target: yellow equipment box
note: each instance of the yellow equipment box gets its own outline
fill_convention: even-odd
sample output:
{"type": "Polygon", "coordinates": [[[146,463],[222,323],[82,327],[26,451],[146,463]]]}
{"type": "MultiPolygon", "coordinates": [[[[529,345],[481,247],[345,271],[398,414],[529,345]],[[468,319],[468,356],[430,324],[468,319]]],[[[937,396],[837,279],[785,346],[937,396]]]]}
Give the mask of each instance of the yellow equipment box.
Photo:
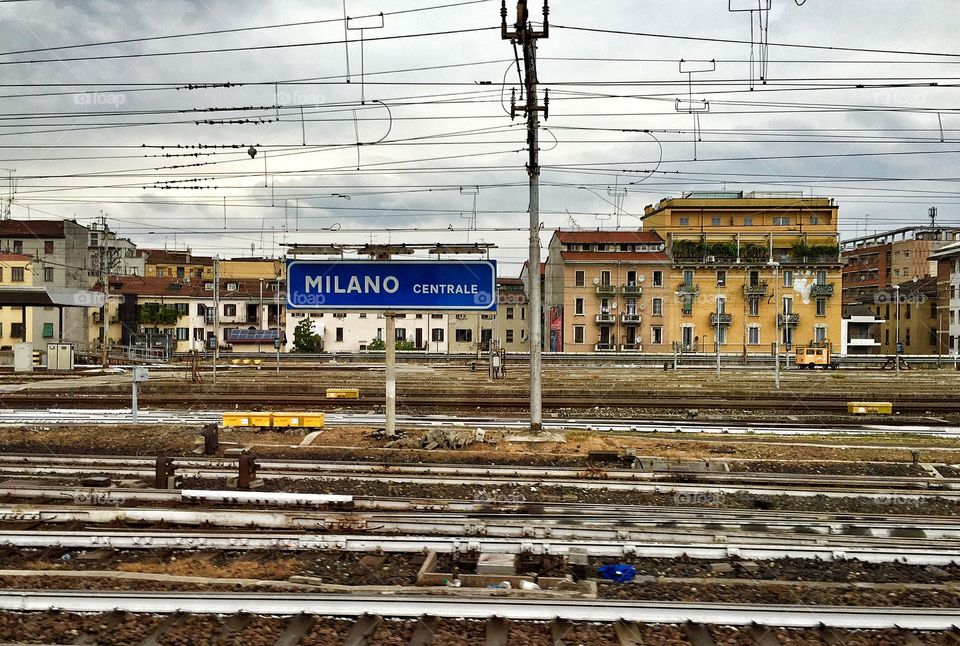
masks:
{"type": "Polygon", "coordinates": [[[235,412],[233,413],[225,413],[223,416],[223,426],[228,427],[267,427],[271,426],[271,413],[267,412],[235,412]]]}
{"type": "Polygon", "coordinates": [[[325,417],[323,413],[311,412],[274,412],[272,415],[272,426],[278,428],[322,428],[325,423],[325,417]]]}
{"type": "Polygon", "coordinates": [[[893,413],[893,407],[891,402],[848,402],[848,412],[852,414],[883,414],[888,415],[893,413]]]}
{"type": "Polygon", "coordinates": [[[360,395],[358,388],[326,388],[326,398],[331,399],[345,398],[350,399],[358,399],[360,395]]]}

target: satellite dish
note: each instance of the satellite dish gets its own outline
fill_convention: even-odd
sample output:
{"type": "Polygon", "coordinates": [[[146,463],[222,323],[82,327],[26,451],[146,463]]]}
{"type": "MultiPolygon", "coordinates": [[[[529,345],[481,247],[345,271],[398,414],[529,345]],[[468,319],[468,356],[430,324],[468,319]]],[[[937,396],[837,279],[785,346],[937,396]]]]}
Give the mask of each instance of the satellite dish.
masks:
{"type": "Polygon", "coordinates": [[[615,301],[614,300],[611,304],[611,309],[616,309],[617,307],[617,302],[615,301]]]}
{"type": "Polygon", "coordinates": [[[645,276],[643,275],[639,275],[637,279],[637,281],[641,283],[645,281],[645,276]]]}
{"type": "Polygon", "coordinates": [[[600,284],[600,279],[595,277],[593,280],[593,284],[596,286],[600,284]]]}

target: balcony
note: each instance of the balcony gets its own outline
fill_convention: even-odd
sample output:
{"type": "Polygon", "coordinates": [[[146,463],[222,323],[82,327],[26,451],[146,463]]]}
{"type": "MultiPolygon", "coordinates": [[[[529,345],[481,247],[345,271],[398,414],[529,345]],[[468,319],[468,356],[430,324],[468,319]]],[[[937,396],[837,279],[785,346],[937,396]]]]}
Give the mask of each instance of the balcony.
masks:
{"type": "Polygon", "coordinates": [[[748,298],[765,298],[768,286],[767,282],[763,281],[755,285],[744,285],[744,296],[748,298]]]}
{"type": "Polygon", "coordinates": [[[616,322],[616,316],[609,312],[601,312],[595,317],[595,322],[599,324],[612,324],[616,322]]]}
{"type": "Polygon", "coordinates": [[[633,343],[626,343],[621,345],[621,351],[639,352],[643,351],[642,350],[642,344],[638,342],[633,343]]]}
{"type": "Polygon", "coordinates": [[[693,284],[681,283],[676,291],[681,295],[695,295],[699,294],[699,285],[693,284]]]}
{"type": "Polygon", "coordinates": [[[637,313],[621,313],[621,322],[625,324],[639,324],[641,321],[641,314],[637,313]]]}
{"type": "Polygon", "coordinates": [[[617,292],[617,286],[610,284],[601,284],[596,286],[596,294],[599,296],[615,296],[617,292]]]}
{"type": "Polygon", "coordinates": [[[821,284],[817,283],[817,284],[812,285],[810,295],[813,296],[824,296],[828,297],[834,295],[834,284],[832,283],[821,284]]]}
{"type": "Polygon", "coordinates": [[[726,313],[720,313],[712,312],[710,318],[710,322],[711,326],[724,325],[730,325],[732,322],[732,314],[726,313]]]}
{"type": "Polygon", "coordinates": [[[614,351],[618,348],[615,343],[607,342],[601,342],[596,344],[595,345],[595,351],[599,352],[608,351],[614,351]]]}
{"type": "Polygon", "coordinates": [[[638,285],[634,284],[626,284],[621,287],[621,293],[625,296],[638,296],[642,294],[642,287],[638,285]]]}
{"type": "Polygon", "coordinates": [[[797,326],[799,323],[799,314],[793,313],[788,314],[778,314],[778,326],[797,326]]]}

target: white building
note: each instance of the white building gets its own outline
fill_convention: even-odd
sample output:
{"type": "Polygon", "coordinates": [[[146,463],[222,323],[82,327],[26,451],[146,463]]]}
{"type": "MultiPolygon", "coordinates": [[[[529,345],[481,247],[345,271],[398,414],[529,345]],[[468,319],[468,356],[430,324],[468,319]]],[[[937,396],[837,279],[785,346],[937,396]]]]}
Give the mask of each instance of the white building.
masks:
{"type": "MultiPolygon", "coordinates": [[[[383,340],[386,324],[383,314],[372,312],[351,312],[292,310],[286,314],[287,349],[292,350],[295,328],[304,319],[311,320],[314,332],[323,337],[324,351],[349,353],[366,351],[371,342],[377,339],[383,340]]],[[[438,353],[446,353],[448,348],[447,329],[447,315],[423,312],[407,312],[396,315],[396,340],[413,343],[413,349],[438,353]]]]}
{"type": "Polygon", "coordinates": [[[940,325],[938,325],[939,331],[940,351],[946,354],[960,355],[960,243],[954,243],[930,255],[930,259],[937,262],[938,301],[940,325]]]}

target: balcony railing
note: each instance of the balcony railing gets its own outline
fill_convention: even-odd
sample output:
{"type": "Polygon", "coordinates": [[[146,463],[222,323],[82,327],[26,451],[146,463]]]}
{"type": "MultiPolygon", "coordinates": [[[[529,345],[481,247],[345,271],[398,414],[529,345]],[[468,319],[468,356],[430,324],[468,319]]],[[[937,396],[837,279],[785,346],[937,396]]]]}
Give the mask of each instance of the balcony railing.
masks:
{"type": "Polygon", "coordinates": [[[813,296],[832,296],[834,293],[834,289],[835,287],[833,283],[829,283],[821,284],[817,283],[817,284],[812,285],[810,294],[813,296]]]}
{"type": "Polygon", "coordinates": [[[799,314],[791,313],[786,315],[782,314],[778,314],[778,326],[797,326],[799,323],[799,314]]]}
{"type": "Polygon", "coordinates": [[[626,351],[635,351],[637,352],[642,351],[642,344],[638,342],[633,343],[625,343],[621,345],[621,350],[626,351]]]}
{"type": "Polygon", "coordinates": [[[626,324],[639,324],[641,321],[641,314],[637,313],[621,313],[621,321],[626,324]]]}
{"type": "Polygon", "coordinates": [[[766,296],[768,286],[767,282],[761,282],[755,285],[744,285],[744,295],[748,298],[762,298],[766,296]]]}
{"type": "Polygon", "coordinates": [[[610,284],[601,284],[596,286],[596,294],[599,296],[611,296],[616,295],[617,291],[617,286],[610,284]]]}
{"type": "Polygon", "coordinates": [[[730,325],[732,322],[732,314],[726,313],[721,313],[711,312],[710,323],[712,327],[718,325],[718,317],[719,319],[719,325],[730,325]]]}
{"type": "Polygon", "coordinates": [[[601,342],[596,344],[595,345],[595,351],[616,351],[616,343],[607,342],[605,343],[601,342]]]}
{"type": "Polygon", "coordinates": [[[640,285],[632,284],[626,284],[621,287],[621,293],[626,296],[638,296],[642,294],[642,288],[640,285]]]}
{"type": "Polygon", "coordinates": [[[597,315],[595,319],[596,323],[603,324],[605,323],[610,324],[614,323],[616,321],[616,317],[614,314],[607,312],[602,312],[597,315]]]}
{"type": "Polygon", "coordinates": [[[678,293],[682,295],[694,295],[698,294],[700,289],[698,284],[693,284],[681,283],[678,288],[678,293]]]}

